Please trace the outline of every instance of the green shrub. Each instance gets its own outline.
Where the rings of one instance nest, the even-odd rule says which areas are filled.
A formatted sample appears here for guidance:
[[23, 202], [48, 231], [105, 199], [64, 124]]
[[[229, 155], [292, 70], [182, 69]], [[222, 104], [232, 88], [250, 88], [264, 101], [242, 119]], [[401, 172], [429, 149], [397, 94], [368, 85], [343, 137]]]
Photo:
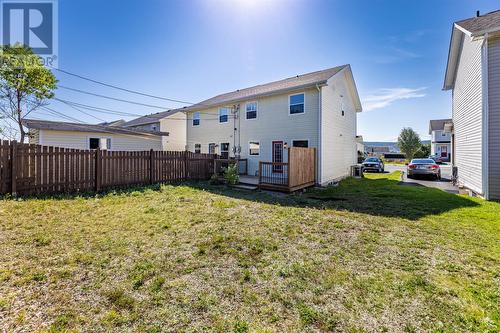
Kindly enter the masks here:
[[237, 184], [239, 181], [239, 177], [238, 168], [237, 164], [233, 164], [224, 169], [224, 178], [228, 184], [233, 185]]

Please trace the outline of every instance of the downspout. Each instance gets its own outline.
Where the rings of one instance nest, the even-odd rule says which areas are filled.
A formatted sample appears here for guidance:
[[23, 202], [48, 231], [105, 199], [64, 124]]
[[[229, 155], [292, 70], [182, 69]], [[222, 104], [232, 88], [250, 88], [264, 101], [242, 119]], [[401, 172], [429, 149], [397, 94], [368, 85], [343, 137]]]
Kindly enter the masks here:
[[482, 147], [482, 164], [483, 162], [482, 171], [482, 178], [484, 197], [487, 201], [489, 198], [489, 157], [488, 155], [489, 149], [489, 96], [488, 92], [489, 88], [488, 67], [488, 38], [489, 36], [487, 32], [484, 37], [482, 48], [482, 90], [483, 88], [482, 94], [483, 100], [482, 102], [483, 106], [482, 129], [483, 134]]
[[318, 163], [316, 173], [317, 171], [317, 182], [320, 186], [322, 183], [322, 94], [321, 87], [317, 84], [316, 83], [316, 87], [318, 91], [318, 108], [319, 112], [318, 117], [318, 152], [317, 157]]

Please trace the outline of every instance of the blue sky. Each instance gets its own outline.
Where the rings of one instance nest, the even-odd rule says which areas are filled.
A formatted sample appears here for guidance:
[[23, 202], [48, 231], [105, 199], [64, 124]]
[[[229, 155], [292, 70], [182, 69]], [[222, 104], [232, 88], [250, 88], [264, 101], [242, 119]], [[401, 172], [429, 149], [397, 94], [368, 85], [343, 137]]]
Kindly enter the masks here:
[[[413, 127], [427, 140], [428, 120], [451, 116], [451, 95], [441, 90], [443, 81], [452, 22], [475, 15], [476, 9], [484, 13], [497, 9], [498, 2], [477, 0], [403, 1], [238, 0], [129, 1], [59, 0], [59, 67], [65, 70], [124, 87], [171, 98], [196, 102], [220, 93], [347, 63], [351, 64], [365, 111], [358, 116], [358, 132], [368, 141], [394, 141], [402, 127]], [[123, 93], [62, 74], [57, 74], [61, 85], [170, 108], [183, 105]], [[140, 114], [155, 112], [159, 110], [112, 101], [59, 89], [56, 97], [82, 103]], [[86, 122], [98, 122], [95, 118], [85, 115], [58, 102], [53, 102], [51, 107]], [[117, 116], [92, 113], [99, 118], [112, 121]], [[54, 119], [40, 111], [36, 118]]]

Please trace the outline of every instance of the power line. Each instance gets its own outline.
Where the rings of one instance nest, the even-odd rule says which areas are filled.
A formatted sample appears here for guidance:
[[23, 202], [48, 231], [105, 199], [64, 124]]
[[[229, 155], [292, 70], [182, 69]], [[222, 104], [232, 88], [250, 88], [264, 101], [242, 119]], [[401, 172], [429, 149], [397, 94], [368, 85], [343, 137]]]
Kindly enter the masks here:
[[86, 91], [79, 89], [68, 87], [59, 84], [58, 88], [60, 88], [76, 92], [93, 96], [107, 99], [126, 103], [143, 106], [145, 107], [154, 108], [166, 111], [173, 109], [161, 106], [142, 103], [129, 100], [126, 100], [113, 97], [99, 94]]
[[107, 121], [103, 119], [95, 116], [80, 109], [75, 106], [74, 106], [69, 103], [63, 102], [61, 100], [61, 102], [75, 110], [80, 112], [86, 115], [103, 122], [105, 122]]
[[68, 75], [76, 77], [91, 82], [108, 87], [123, 91], [134, 94], [152, 98], [168, 101], [184, 104], [194, 105], [195, 103], [180, 100], [163, 97], [153, 95], [129, 89], [106, 83], [77, 74], [72, 73], [58, 68], [55, 68], [51, 66], [54, 70], [64, 73]]
[[[109, 109], [80, 103], [64, 99], [54, 98], [56, 100], [62, 102], [66, 104], [70, 104], [89, 111], [97, 112], [121, 116], [140, 117], [154, 117], [155, 114], [151, 114], [145, 115], [137, 114], [126, 112]], [[217, 117], [207, 118], [202, 118], [201, 121], [208, 120], [219, 120], [218, 114], [214, 113], [202, 113], [204, 114], [213, 115], [217, 115]], [[190, 120], [194, 119], [190, 117], [182, 118], [177, 117], [177, 118], [170, 116], [168, 120]], [[234, 115], [228, 115], [228, 119], [233, 119]], [[162, 119], [158, 119], [159, 122]]]

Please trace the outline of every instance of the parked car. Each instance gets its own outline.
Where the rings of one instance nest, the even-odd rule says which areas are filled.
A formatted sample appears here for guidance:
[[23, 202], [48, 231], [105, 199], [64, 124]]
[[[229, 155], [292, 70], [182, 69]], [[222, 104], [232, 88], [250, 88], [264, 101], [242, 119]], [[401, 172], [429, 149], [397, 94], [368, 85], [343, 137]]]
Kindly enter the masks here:
[[431, 176], [437, 180], [441, 178], [441, 171], [440, 167], [434, 160], [429, 158], [430, 159], [414, 159], [408, 164], [407, 169], [407, 177], [412, 178], [416, 176]]
[[384, 172], [384, 168], [385, 168], [384, 164], [381, 159], [380, 159], [376, 157], [369, 157], [362, 163], [363, 171], [369, 171]]
[[437, 154], [433, 155], [432, 155], [427, 158], [434, 160], [437, 164], [443, 164], [445, 162], [443, 158], [444, 157], [442, 157]]

